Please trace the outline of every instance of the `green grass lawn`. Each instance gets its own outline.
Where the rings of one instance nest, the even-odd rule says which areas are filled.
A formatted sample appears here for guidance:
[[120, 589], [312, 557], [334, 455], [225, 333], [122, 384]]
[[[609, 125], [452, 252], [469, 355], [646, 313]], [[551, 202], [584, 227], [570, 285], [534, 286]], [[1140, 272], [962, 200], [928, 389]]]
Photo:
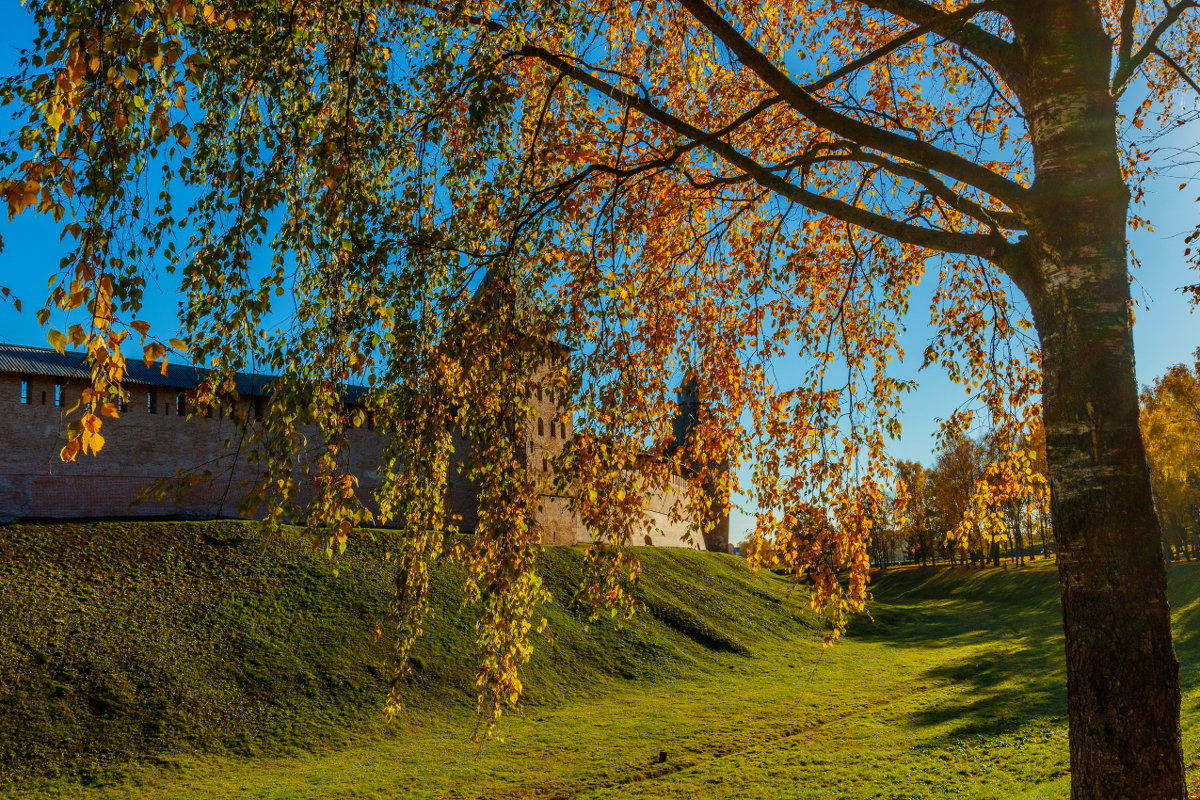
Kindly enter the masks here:
[[[6, 758], [43, 759], [42, 770], [10, 769], [8, 796], [24, 798], [538, 798], [1063, 798], [1069, 794], [1056, 578], [1048, 562], [1011, 570], [906, 569], [877, 577], [872, 618], [857, 619], [846, 639], [822, 649], [818, 620], [800, 611], [785, 582], [728, 557], [647, 549], [642, 596], [650, 610], [629, 626], [587, 625], [583, 612], [565, 601], [579, 570], [578, 549], [548, 549], [543, 567], [558, 601], [549, 610], [552, 640], [541, 645], [530, 671], [528, 703], [501, 722], [498, 741], [471, 745], [469, 613], [458, 601], [452, 567], [437, 574], [435, 609], [405, 718], [389, 726], [377, 718], [386, 669], [386, 642], [367, 634], [386, 606], [388, 542], [361, 545], [334, 577], [326, 561], [294, 544], [254, 539], [235, 548], [204, 545], [200, 529], [177, 525], [152, 529], [169, 569], [141, 562], [112, 529], [98, 529], [57, 555], [40, 551], [55, 534], [44, 529], [9, 528], [1, 599], [13, 612], [0, 634], [0, 751]], [[1176, 565], [1170, 575], [1185, 689], [1185, 750], [1196, 758], [1200, 695], [1197, 566]], [[36, 700], [58, 706], [37, 720], [36, 735], [3, 732]], [[117, 568], [101, 583], [82, 577], [112, 563], [134, 563], [141, 586], [125, 593]], [[111, 620], [137, 621], [133, 637], [117, 637]], [[35, 639], [38, 624], [51, 626], [51, 642]], [[70, 654], [82, 642], [93, 648], [87, 660]], [[22, 659], [31, 676], [11, 667], [11, 658]]]

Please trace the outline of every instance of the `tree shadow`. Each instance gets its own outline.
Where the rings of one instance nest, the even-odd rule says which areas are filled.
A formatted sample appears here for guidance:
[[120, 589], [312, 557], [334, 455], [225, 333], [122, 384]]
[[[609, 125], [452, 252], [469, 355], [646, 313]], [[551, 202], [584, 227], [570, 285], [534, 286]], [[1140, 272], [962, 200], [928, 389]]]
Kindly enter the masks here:
[[[876, 582], [873, 622], [857, 620], [849, 635], [889, 647], [942, 649], [947, 652], [947, 660], [914, 676], [916, 683], [951, 685], [963, 688], [935, 706], [913, 711], [908, 718], [913, 726], [942, 731], [927, 743], [930, 747], [976, 737], [986, 739], [1017, 733], [1035, 722], [1058, 722], [1065, 717], [1065, 683], [1062, 672], [1063, 646], [1056, 575], [1044, 567], [1024, 570], [946, 568], [910, 571], [884, 577]], [[966, 648], [968, 655], [950, 655]]]
[[[1056, 574], [1046, 567], [1026, 571], [948, 569], [922, 576], [921, 569], [879, 581], [876, 590], [877, 606], [872, 612], [874, 623], [857, 619], [849, 635], [888, 646], [956, 649], [971, 646], [971, 655], [952, 658], [917, 675], [917, 681], [955, 685], [965, 689], [937, 707], [914, 711], [909, 719], [916, 726], [942, 729], [942, 733], [928, 743], [933, 746], [976, 737], [987, 739], [1017, 733], [1034, 725], [1064, 725], [1066, 710], [1063, 637]], [[1176, 649], [1179, 658], [1185, 709], [1200, 708], [1200, 669], [1200, 564], [1171, 564], [1169, 575]]]

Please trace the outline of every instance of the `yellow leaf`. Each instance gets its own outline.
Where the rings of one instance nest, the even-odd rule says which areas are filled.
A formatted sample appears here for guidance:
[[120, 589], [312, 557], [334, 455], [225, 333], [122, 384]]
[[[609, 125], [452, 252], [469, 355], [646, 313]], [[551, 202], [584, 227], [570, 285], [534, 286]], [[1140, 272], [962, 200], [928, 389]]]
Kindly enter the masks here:
[[144, 363], [148, 366], [165, 356], [165, 348], [159, 342], [151, 342], [143, 347], [143, 357]]
[[73, 440], [67, 443], [60, 451], [60, 459], [65, 462], [74, 462], [81, 448], [79, 441]]

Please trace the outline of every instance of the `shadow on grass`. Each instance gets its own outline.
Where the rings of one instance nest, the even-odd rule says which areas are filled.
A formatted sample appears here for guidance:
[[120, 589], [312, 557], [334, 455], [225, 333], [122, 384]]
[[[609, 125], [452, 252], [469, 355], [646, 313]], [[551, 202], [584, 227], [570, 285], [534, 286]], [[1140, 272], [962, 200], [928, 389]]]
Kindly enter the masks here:
[[947, 656], [941, 663], [918, 674], [917, 681], [961, 687], [962, 691], [946, 696], [939, 705], [912, 712], [910, 720], [918, 728], [937, 728], [941, 733], [927, 744], [934, 746], [975, 738], [988, 740], [1015, 734], [1035, 724], [1059, 722], [1065, 715], [1065, 685], [1061, 669], [1063, 657], [1056, 574], [1046, 565], [1007, 570], [1000, 569], [934, 568], [900, 571], [877, 578], [874, 592], [877, 603], [873, 624], [858, 623], [850, 634], [891, 647], [940, 649]]
[[1200, 690], [1200, 599], [1197, 595], [1200, 587], [1200, 563], [1191, 562], [1171, 565], [1169, 576], [1169, 598], [1173, 612], [1173, 627], [1176, 652], [1180, 662], [1181, 683], [1184, 695]]
[[[875, 595], [879, 606], [873, 611], [874, 623], [857, 620], [849, 635], [893, 647], [941, 647], [949, 654], [966, 647], [970, 653], [950, 658], [921, 674], [919, 679], [962, 687], [957, 700], [912, 713], [913, 724], [945, 730], [937, 739], [947, 744], [961, 739], [1002, 737], [1037, 726], [1065, 724], [1066, 710], [1063, 641], [1056, 572], [1045, 565], [1023, 570], [916, 569], [888, 574], [877, 581]], [[1180, 661], [1184, 699], [1200, 688], [1200, 564], [1172, 564], [1169, 573], [1176, 650]]]

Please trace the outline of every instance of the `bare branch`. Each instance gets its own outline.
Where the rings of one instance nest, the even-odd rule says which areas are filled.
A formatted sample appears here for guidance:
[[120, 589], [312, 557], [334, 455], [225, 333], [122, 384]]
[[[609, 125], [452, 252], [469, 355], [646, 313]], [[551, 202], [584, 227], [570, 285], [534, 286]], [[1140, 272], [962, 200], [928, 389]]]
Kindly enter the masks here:
[[[1021, 74], [1017, 66], [1017, 49], [1012, 43], [973, 24], [964, 24], [939, 31], [943, 38], [975, 54], [986, 62], [1007, 82], [1013, 83]], [[895, 15], [919, 25], [945, 19], [949, 15], [920, 0], [857, 0], [860, 4]]]
[[1137, 0], [1124, 0], [1120, 22], [1120, 26], [1117, 63], [1122, 64], [1130, 60], [1133, 46], [1134, 24], [1137, 4]]
[[929, 33], [939, 33], [948, 32], [963, 25], [971, 17], [1000, 6], [1002, 0], [985, 0], [987, 1], [965, 7], [953, 13], [934, 18], [909, 30], [868, 54], [845, 65], [827, 76], [804, 87], [807, 92], [816, 93], [842, 78], [886, 56], [907, 44]]
[[1200, 86], [1186, 71], [1176, 60], [1160, 48], [1155, 47], [1153, 53], [1166, 63], [1200, 96]]
[[874, 164], [895, 175], [907, 178], [922, 185], [932, 196], [941, 200], [951, 208], [980, 222], [994, 229], [1025, 230], [1026, 227], [1017, 215], [1012, 212], [986, 209], [978, 203], [960, 195], [929, 172], [914, 165], [899, 163], [875, 154], [863, 152], [855, 147], [848, 155], [834, 156], [821, 156], [825, 160], [850, 160]]

